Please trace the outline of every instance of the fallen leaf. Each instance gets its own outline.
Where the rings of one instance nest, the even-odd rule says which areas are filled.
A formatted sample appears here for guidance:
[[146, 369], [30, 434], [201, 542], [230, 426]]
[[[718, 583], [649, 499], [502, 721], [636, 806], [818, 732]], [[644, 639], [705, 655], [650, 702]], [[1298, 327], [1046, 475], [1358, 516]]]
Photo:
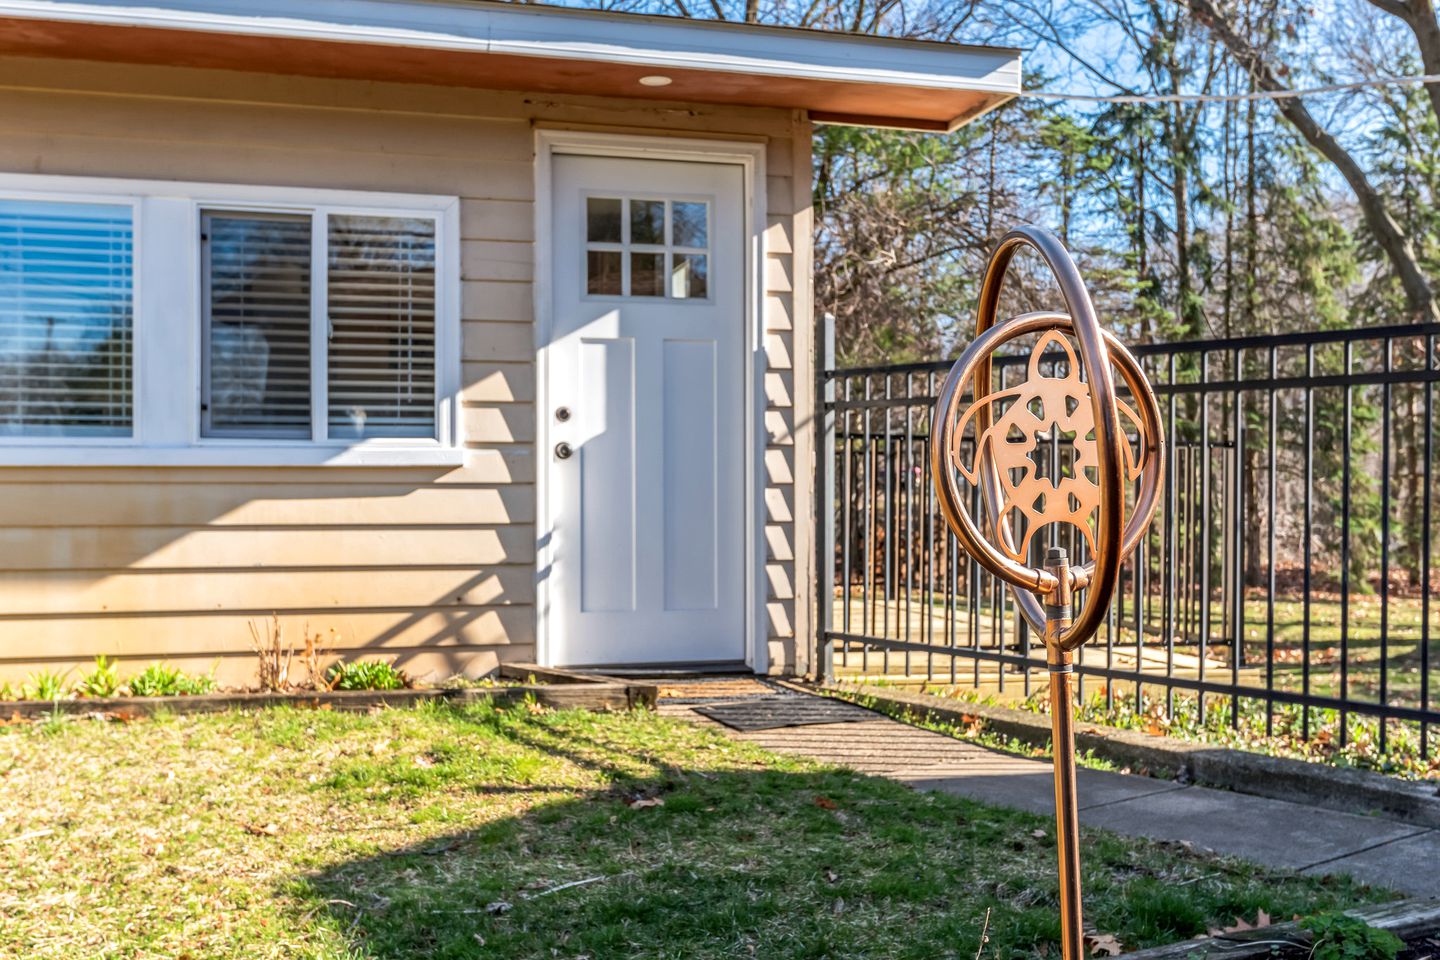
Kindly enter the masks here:
[[838, 881], [839, 875], [832, 869], [827, 868], [825, 872], [825, 877], [828, 882], [833, 884]]
[[654, 807], [659, 807], [664, 805], [663, 799], [659, 797], [637, 797], [625, 801], [628, 806], [633, 809], [642, 809]]
[[837, 898], [833, 903], [831, 909], [832, 914], [838, 916], [844, 912], [845, 906], [845, 901], [841, 898]]
[[1031, 836], [1037, 839], [1046, 839], [1047, 835], [1046, 830], [1037, 828], [1031, 832]]
[[822, 809], [829, 810], [835, 810], [839, 806], [836, 802], [824, 796], [817, 796], [814, 801], [816, 806]]
[[277, 827], [273, 823], [262, 825], [246, 822], [242, 822], [241, 827], [248, 833], [259, 836], [277, 836], [279, 832]]
[[1235, 916], [1233, 925], [1216, 928], [1210, 928], [1208, 932], [1213, 936], [1219, 936], [1230, 933], [1243, 932], [1269, 926], [1272, 922], [1270, 914], [1263, 910], [1258, 910], [1256, 919], [1254, 923], [1248, 922], [1243, 917]]
[[495, 901], [486, 905], [485, 910], [488, 913], [494, 915], [502, 915], [512, 910], [514, 906], [510, 903], [505, 901]]
[[1117, 956], [1121, 954], [1124, 948], [1122, 943], [1115, 935], [1106, 933], [1085, 934], [1084, 941], [1089, 947], [1091, 956]]

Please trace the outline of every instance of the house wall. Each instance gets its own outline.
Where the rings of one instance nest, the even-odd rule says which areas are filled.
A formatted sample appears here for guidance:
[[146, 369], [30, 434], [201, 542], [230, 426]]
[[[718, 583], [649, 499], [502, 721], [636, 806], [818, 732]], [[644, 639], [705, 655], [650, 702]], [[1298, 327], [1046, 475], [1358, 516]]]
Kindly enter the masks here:
[[534, 130], [537, 126], [747, 139], [767, 144], [765, 452], [765, 602], [771, 672], [804, 672], [811, 603], [797, 599], [813, 568], [811, 476], [810, 124], [802, 112], [531, 95], [489, 91], [39, 59], [0, 58], [0, 171], [444, 194], [461, 196], [464, 467], [86, 468], [0, 467], [0, 680], [21, 678], [41, 666], [71, 668], [101, 653], [119, 657], [128, 671], [160, 658], [240, 685], [254, 680], [249, 628], [276, 614], [290, 636], [318, 630], [337, 651], [384, 655], [418, 676], [485, 671], [499, 660], [535, 658], [535, 376], [533, 330]]

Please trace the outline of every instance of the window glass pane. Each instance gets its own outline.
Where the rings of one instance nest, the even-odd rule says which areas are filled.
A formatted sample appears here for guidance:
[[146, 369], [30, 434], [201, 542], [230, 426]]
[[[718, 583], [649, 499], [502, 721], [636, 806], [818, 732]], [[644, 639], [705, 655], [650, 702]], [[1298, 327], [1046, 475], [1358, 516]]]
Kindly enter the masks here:
[[664, 279], [665, 275], [664, 265], [665, 255], [660, 253], [632, 253], [630, 261], [631, 269], [631, 284], [630, 295], [635, 296], [649, 296], [656, 297], [665, 295]]
[[436, 330], [435, 268], [435, 225], [433, 220], [388, 217], [332, 216], [329, 220], [328, 306], [329, 310], [328, 390], [329, 434], [332, 438], [391, 437], [431, 437], [435, 436], [435, 352]]
[[622, 254], [618, 251], [588, 251], [587, 256], [587, 292], [591, 294], [606, 295], [620, 295], [622, 291]]
[[591, 242], [603, 242], [618, 243], [622, 242], [621, 227], [621, 200], [617, 198], [605, 198], [589, 197], [587, 201], [587, 240]]
[[665, 244], [664, 220], [665, 214], [665, 201], [637, 200], [630, 200], [630, 242], [634, 244]]
[[309, 216], [222, 213], [205, 214], [208, 326], [206, 348], [204, 431], [207, 436], [308, 438], [311, 434], [310, 343], [311, 226]]
[[685, 247], [707, 247], [707, 204], [702, 202], [677, 202], [672, 204], [672, 229], [674, 245]]
[[694, 298], [703, 299], [708, 295], [707, 280], [707, 256], [699, 254], [676, 254], [671, 273], [671, 296], [677, 298]]
[[132, 336], [133, 235], [129, 206], [0, 200], [0, 436], [129, 436], [132, 428]]

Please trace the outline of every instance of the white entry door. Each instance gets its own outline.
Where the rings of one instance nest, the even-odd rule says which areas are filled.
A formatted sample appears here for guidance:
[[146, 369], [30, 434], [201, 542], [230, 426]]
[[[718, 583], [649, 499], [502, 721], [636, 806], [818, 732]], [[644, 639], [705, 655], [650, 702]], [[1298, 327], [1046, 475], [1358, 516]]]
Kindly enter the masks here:
[[737, 165], [557, 155], [553, 165], [551, 336], [547, 352], [548, 449], [540, 451], [547, 482], [548, 546], [546, 626], [551, 662], [567, 665], [675, 664], [743, 661], [745, 654], [745, 506], [744, 396], [745, 292], [743, 168]]

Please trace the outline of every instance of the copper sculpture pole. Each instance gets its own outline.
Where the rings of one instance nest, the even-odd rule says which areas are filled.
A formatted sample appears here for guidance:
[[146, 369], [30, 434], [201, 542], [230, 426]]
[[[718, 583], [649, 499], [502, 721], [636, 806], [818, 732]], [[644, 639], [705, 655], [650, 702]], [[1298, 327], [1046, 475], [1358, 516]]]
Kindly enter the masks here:
[[1062, 947], [1062, 957], [1066, 960], [1079, 960], [1083, 955], [1083, 931], [1078, 822], [1078, 803], [1074, 746], [1071, 682], [1073, 675], [1073, 653], [1059, 645], [1059, 639], [1073, 623], [1068, 556], [1064, 549], [1051, 547], [1046, 556], [1046, 568], [1057, 580], [1057, 589], [1045, 599], [1046, 629], [1044, 636], [1050, 680], [1050, 704], [1052, 723], [1052, 743]]
[[[1157, 401], [1136, 358], [1100, 324], [1079, 274], [1063, 245], [1048, 231], [1026, 226], [1004, 236], [991, 258], [981, 285], [976, 337], [954, 365], [937, 396], [930, 447], [931, 471], [941, 512], [960, 545], [989, 573], [1010, 585], [1020, 614], [1044, 637], [1050, 684], [1063, 960], [1083, 959], [1078, 813], [1074, 749], [1072, 681], [1076, 667], [1074, 654], [1104, 621], [1125, 559], [1142, 541], [1158, 503], [1164, 469], [1164, 439]], [[1010, 261], [1025, 246], [1040, 254], [1055, 276], [1068, 312], [1025, 313], [996, 323], [1000, 293]], [[1028, 376], [1017, 386], [994, 388], [991, 355], [1014, 339], [1039, 335], [1029, 359]], [[1067, 524], [1079, 533], [1071, 542], [1086, 549], [1087, 561], [1073, 563], [1065, 550], [1052, 545], [1041, 567], [1028, 562], [1035, 533], [1056, 524]], [[1041, 435], [1055, 443], [1067, 436], [1073, 453], [1068, 474], [1041, 476], [1034, 454]], [[985, 508], [984, 529], [970, 513], [961, 479], [979, 488]], [[1116, 370], [1128, 395], [1128, 402], [1117, 393]], [[1127, 519], [1127, 489], [1135, 490]], [[969, 459], [961, 454], [965, 441], [971, 442]], [[1016, 514], [1025, 521], [1017, 537]], [[961, 408], [968, 387], [973, 400]], [[1078, 612], [1073, 599], [1084, 591]]]

